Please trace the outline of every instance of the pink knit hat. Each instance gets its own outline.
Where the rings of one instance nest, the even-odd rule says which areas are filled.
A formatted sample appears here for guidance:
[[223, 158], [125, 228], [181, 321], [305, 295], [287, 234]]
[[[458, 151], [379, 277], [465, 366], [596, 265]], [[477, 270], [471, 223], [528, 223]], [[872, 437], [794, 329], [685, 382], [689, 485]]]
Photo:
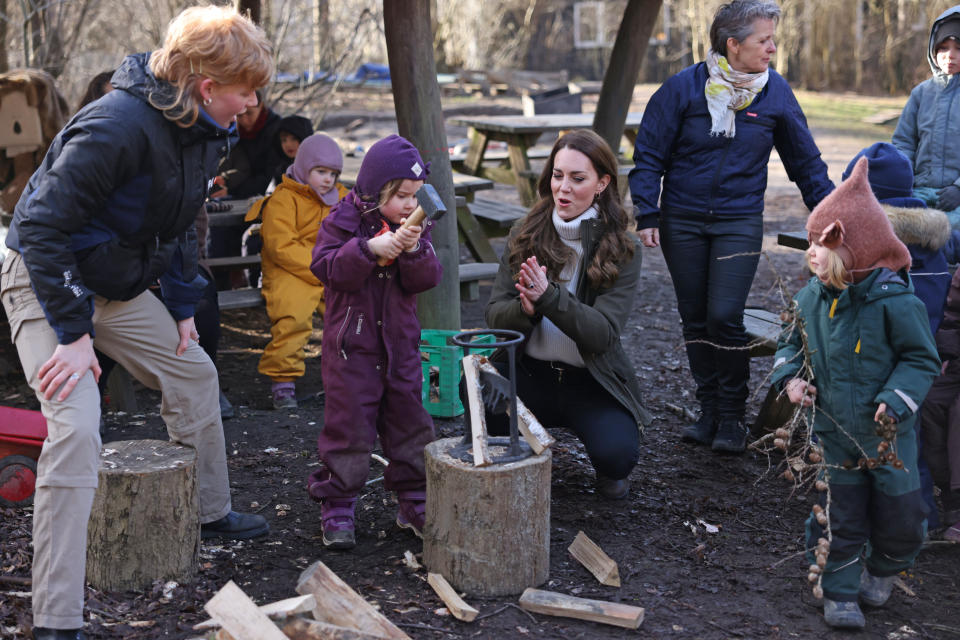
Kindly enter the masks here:
[[839, 254], [855, 282], [862, 281], [873, 269], [885, 267], [895, 272], [911, 266], [911, 257], [906, 247], [897, 237], [887, 216], [872, 191], [868, 179], [868, 159], [862, 156], [857, 162], [850, 176], [820, 202], [810, 215], [806, 224], [809, 241], [833, 250]]

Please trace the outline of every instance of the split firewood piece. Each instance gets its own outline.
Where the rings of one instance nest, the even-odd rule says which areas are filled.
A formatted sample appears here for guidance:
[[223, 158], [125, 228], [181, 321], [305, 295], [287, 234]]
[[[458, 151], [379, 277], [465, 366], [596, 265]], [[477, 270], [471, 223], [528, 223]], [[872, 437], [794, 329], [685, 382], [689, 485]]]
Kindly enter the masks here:
[[535, 613], [586, 620], [622, 627], [636, 629], [642, 622], [645, 613], [643, 608], [622, 604], [574, 597], [558, 593], [529, 588], [524, 591], [519, 601], [520, 606], [524, 609]]
[[286, 640], [286, 636], [280, 630], [235, 583], [231, 580], [205, 604], [204, 608], [219, 625], [235, 640]]
[[[537, 456], [553, 444], [555, 440], [539, 422], [531, 411], [523, 403], [519, 396], [517, 399], [518, 429], [521, 435]], [[493, 365], [486, 360], [481, 360], [480, 369], [493, 374], [500, 375]]]
[[467, 604], [440, 573], [428, 573], [428, 582], [436, 593], [444, 603], [453, 616], [459, 620], [467, 622], [472, 622], [478, 614], [478, 610]]
[[487, 434], [484, 407], [480, 395], [478, 371], [479, 356], [475, 355], [465, 356], [462, 361], [467, 392], [469, 411], [472, 433], [472, 445], [474, 461], [474, 465], [478, 467], [488, 466], [493, 462], [487, 447]]
[[283, 633], [292, 640], [388, 640], [385, 636], [373, 634], [354, 629], [350, 629], [320, 621], [299, 617], [293, 617], [286, 621], [282, 628]]
[[619, 587], [621, 586], [617, 563], [611, 558], [583, 532], [579, 532], [567, 550], [604, 585]]
[[313, 617], [317, 620], [349, 629], [353, 629], [373, 635], [377, 635], [394, 640], [412, 640], [406, 634], [392, 623], [319, 560], [302, 572], [295, 590], [302, 595], [313, 594], [316, 599], [316, 606], [313, 611]]
[[[266, 604], [259, 607], [260, 611], [272, 619], [278, 619], [306, 612], [312, 611], [316, 606], [316, 602], [315, 598], [311, 593]], [[197, 624], [192, 629], [199, 630], [217, 627], [219, 623], [211, 619]]]

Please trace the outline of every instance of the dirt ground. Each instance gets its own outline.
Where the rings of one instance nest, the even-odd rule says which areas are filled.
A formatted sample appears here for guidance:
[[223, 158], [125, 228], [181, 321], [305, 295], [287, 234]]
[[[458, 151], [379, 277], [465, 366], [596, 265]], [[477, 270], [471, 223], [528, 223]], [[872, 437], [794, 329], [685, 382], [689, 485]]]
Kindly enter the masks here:
[[[306, 497], [305, 478], [316, 465], [315, 440], [324, 422], [318, 339], [310, 344], [306, 376], [298, 386], [300, 409], [290, 413], [271, 410], [268, 381], [255, 372], [259, 356], [269, 338], [268, 321], [263, 309], [224, 312], [219, 366], [222, 388], [236, 407], [236, 417], [224, 422], [235, 508], [262, 513], [271, 524], [271, 535], [253, 542], [202, 546], [199, 576], [164, 593], [162, 582], [145, 592], [107, 593], [87, 589], [88, 635], [92, 638], [189, 638], [192, 625], [207, 617], [201, 606], [230, 578], [260, 604], [292, 596], [299, 573], [318, 558], [413, 638], [730, 638], [840, 638], [848, 635], [829, 631], [807, 583], [801, 530], [814, 495], [796, 492], [776, 475], [781, 459], [751, 452], [741, 457], [719, 457], [705, 448], [679, 442], [678, 433], [686, 420], [667, 405], [696, 408], [672, 288], [660, 250], [645, 250], [643, 276], [631, 318], [621, 340], [635, 363], [647, 405], [658, 418], [646, 432], [628, 499], [612, 503], [594, 494], [592, 470], [580, 444], [564, 431], [555, 431], [551, 504], [550, 575], [542, 588], [578, 596], [641, 606], [647, 613], [638, 631], [527, 613], [516, 607], [516, 598], [468, 599], [481, 616], [470, 625], [453, 619], [427, 584], [425, 572], [404, 566], [404, 551], [421, 552], [421, 541], [394, 526], [395, 503], [378, 481], [384, 467], [371, 462], [371, 482], [359, 498], [357, 548], [349, 552], [325, 551], [320, 539], [320, 509]], [[940, 541], [935, 534], [911, 571], [904, 573], [888, 607], [869, 611], [864, 638], [947, 638], [960, 636], [960, 548]], [[765, 250], [748, 304], [774, 310], [804, 283], [801, 253], [776, 246], [777, 231], [802, 229], [805, 212], [796, 189], [786, 181], [778, 161], [773, 160], [767, 201]], [[0, 637], [29, 638], [29, 588], [9, 578], [29, 578], [31, 509], [0, 509]], [[105, 441], [165, 437], [156, 393], [138, 386], [139, 415], [106, 414]], [[567, 553], [567, 547], [581, 529], [618, 562], [622, 587], [603, 587]], [[36, 409], [37, 405], [23, 381], [4, 323], [0, 332], [0, 403]], [[814, 128], [835, 180], [855, 152], [872, 141]], [[773, 358], [752, 360], [750, 415], [758, 410]], [[462, 327], [480, 327], [488, 287], [481, 287], [480, 302], [462, 304]], [[462, 418], [436, 420], [438, 437], [462, 434]], [[494, 197], [516, 198], [510, 189], [498, 188]]]

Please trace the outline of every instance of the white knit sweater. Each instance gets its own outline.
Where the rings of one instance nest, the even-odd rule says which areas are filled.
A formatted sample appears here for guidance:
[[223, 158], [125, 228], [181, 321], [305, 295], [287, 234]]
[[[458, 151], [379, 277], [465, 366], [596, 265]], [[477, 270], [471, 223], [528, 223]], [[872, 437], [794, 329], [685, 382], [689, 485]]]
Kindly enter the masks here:
[[[540, 360], [563, 362], [578, 367], [586, 366], [574, 340], [561, 331], [552, 321], [544, 317], [531, 333], [525, 349], [525, 354]], [[555, 209], [552, 216], [552, 221], [561, 239], [574, 253], [563, 268], [558, 279], [558, 285], [566, 287], [569, 292], [576, 295], [576, 285], [581, 267], [582, 251], [580, 226], [583, 222], [598, 217], [598, 211], [592, 206], [574, 220], [566, 221], [562, 220]]]

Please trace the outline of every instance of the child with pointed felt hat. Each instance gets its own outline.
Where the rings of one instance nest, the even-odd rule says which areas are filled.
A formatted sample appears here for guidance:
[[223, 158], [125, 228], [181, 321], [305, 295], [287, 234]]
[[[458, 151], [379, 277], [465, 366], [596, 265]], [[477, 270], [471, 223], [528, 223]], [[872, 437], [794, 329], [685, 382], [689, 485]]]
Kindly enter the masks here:
[[[917, 465], [916, 413], [940, 367], [923, 304], [914, 295], [909, 273], [910, 253], [897, 236], [867, 180], [867, 159], [860, 158], [848, 179], [816, 206], [806, 224], [811, 244], [807, 258], [815, 275], [795, 297], [796, 322], [785, 328], [776, 353], [772, 382], [785, 391], [793, 403], [817, 407], [810, 418], [824, 459], [820, 477], [829, 489], [820, 495], [819, 506], [827, 512], [832, 539], [821, 579], [826, 623], [837, 628], [862, 628], [866, 623], [857, 601], [880, 607], [889, 599], [895, 575], [912, 564], [925, 538], [927, 508], [921, 496]], [[877, 432], [878, 423], [885, 415], [894, 421], [897, 430], [892, 447], [900, 464], [883, 460], [872, 468], [855, 464], [859, 459], [876, 456], [883, 438]], [[808, 549], [817, 549], [819, 539], [830, 537], [813, 513], [806, 524]]]

